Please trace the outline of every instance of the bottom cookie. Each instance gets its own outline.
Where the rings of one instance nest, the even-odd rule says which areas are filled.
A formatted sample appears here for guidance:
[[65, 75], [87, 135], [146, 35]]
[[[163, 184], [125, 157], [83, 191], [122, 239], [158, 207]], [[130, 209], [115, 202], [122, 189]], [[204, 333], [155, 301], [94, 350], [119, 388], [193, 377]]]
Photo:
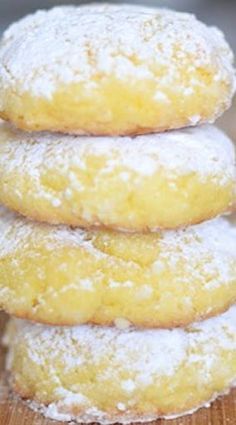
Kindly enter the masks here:
[[212, 401], [220, 394], [227, 392], [236, 381], [236, 305], [222, 315], [191, 326], [185, 329], [163, 330], [150, 330], [124, 329], [86, 326], [72, 327], [48, 327], [14, 319], [9, 324], [4, 343], [9, 346], [8, 361], [8, 368], [11, 373], [12, 388], [23, 398], [30, 400], [31, 407], [41, 410], [45, 416], [55, 419], [82, 423], [99, 422], [103, 424], [118, 422], [124, 423], [153, 420], [163, 416], [169, 418], [192, 412]]

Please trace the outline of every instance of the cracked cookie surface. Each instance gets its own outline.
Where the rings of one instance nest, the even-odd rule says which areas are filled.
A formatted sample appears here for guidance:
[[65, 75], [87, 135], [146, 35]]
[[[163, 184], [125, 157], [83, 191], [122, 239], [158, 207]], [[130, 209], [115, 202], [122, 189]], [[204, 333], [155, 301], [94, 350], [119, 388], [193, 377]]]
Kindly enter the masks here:
[[157, 134], [153, 134], [134, 137], [80, 137], [46, 133], [28, 133], [20, 131], [2, 122], [0, 126], [0, 201], [10, 208], [32, 219], [53, 224], [64, 224], [82, 227], [107, 228], [132, 232], [141, 232], [180, 227], [198, 223], [216, 216], [232, 208], [235, 201], [235, 154], [232, 142], [218, 129], [209, 125]]
[[163, 9], [154, 9], [136, 6], [91, 5], [83, 7], [57, 7], [47, 11], [40, 11], [26, 17], [14, 24], [4, 33], [0, 46], [0, 115], [5, 119], [12, 121], [20, 128], [34, 131], [40, 130], [57, 131], [76, 134], [111, 135], [123, 135], [155, 132], [208, 122], [212, 122], [229, 107], [235, 87], [235, 82], [232, 53], [221, 32], [213, 27], [208, 27], [191, 15]]
[[219, 395], [227, 391], [236, 381], [236, 307], [232, 307], [229, 311], [219, 316], [200, 323], [196, 323], [184, 329], [164, 330], [138, 330], [132, 329], [120, 330], [113, 328], [84, 326], [63, 328], [42, 326], [20, 321], [11, 322], [5, 342], [9, 347], [8, 367], [12, 375], [12, 387], [24, 398], [33, 401], [32, 407], [41, 410], [46, 416], [63, 421], [75, 420], [80, 423], [98, 422], [105, 424], [117, 422], [126, 423], [154, 420], [159, 417], [177, 415], [188, 413], [208, 404]]
[[236, 301], [236, 229], [224, 219], [217, 219], [179, 231], [169, 231], [146, 234], [131, 234], [103, 231], [86, 231], [60, 226], [52, 226], [29, 221], [2, 208], [0, 214], [0, 306], [9, 313], [22, 318], [55, 325], [73, 325], [85, 323], [92, 323], [125, 327], [131, 324], [141, 327], [170, 327], [183, 325], [221, 313]]

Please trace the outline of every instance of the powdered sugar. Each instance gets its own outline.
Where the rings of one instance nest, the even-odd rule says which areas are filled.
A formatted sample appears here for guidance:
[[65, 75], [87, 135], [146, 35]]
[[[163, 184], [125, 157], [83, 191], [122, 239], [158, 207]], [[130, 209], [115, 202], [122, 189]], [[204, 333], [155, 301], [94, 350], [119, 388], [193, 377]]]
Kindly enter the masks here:
[[[228, 222], [222, 219], [215, 219], [210, 222], [206, 222], [196, 226], [189, 227], [184, 230], [163, 232], [163, 239], [161, 243], [161, 255], [153, 265], [153, 269], [162, 267], [161, 263], [167, 260], [169, 268], [176, 268], [181, 260], [185, 262], [186, 277], [180, 276], [176, 272], [176, 284], [180, 283], [188, 285], [190, 276], [195, 276], [196, 281], [205, 279], [205, 287], [209, 289], [220, 286], [222, 281], [230, 281], [234, 272], [234, 264], [236, 241], [236, 229], [228, 224]], [[204, 260], [200, 267], [199, 265], [202, 260]]]
[[159, 419], [171, 420], [181, 418], [185, 416], [191, 415], [202, 408], [209, 408], [211, 403], [215, 401], [216, 398], [220, 396], [226, 395], [230, 392], [230, 388], [218, 394], [216, 392], [210, 400], [195, 408], [181, 413], [182, 414], [164, 415], [160, 415], [158, 416], [154, 414], [145, 415], [137, 414], [130, 414], [126, 412], [126, 406], [124, 406], [125, 412], [121, 413], [118, 418], [112, 418], [112, 416], [105, 413], [95, 408], [88, 409], [86, 413], [81, 414], [77, 416], [69, 414], [61, 413], [61, 408], [63, 411], [66, 405], [62, 402], [56, 403], [52, 403], [48, 406], [44, 406], [37, 403], [28, 401], [27, 403], [30, 408], [36, 412], [43, 414], [46, 418], [53, 419], [59, 421], [71, 422], [73, 417], [73, 424], [75, 419], [76, 423], [84, 424], [88, 424], [92, 422], [99, 423], [103, 425], [109, 425], [115, 423], [119, 420], [119, 423], [127, 425], [133, 422], [143, 423], [155, 421]]
[[[191, 68], [204, 67], [208, 68], [210, 63], [218, 72], [218, 80], [233, 86], [234, 75], [232, 65], [232, 54], [221, 32], [215, 28], [209, 28], [200, 22], [192, 15], [175, 12], [169, 10], [130, 6], [93, 5], [82, 7], [57, 7], [47, 11], [39, 11], [12, 25], [4, 34], [0, 51], [0, 74], [1, 84], [7, 88], [15, 84], [21, 87], [22, 92], [29, 91], [35, 95], [50, 98], [59, 84], [67, 84], [73, 82], [84, 82], [89, 85], [96, 85], [96, 79], [92, 82], [91, 77], [112, 75], [120, 79], [131, 77], [137, 79], [158, 79], [162, 85], [170, 85], [179, 75], [180, 66], [186, 66], [186, 71], [191, 73]], [[155, 70], [167, 69], [162, 75], [158, 75]]]
[[[75, 170], [86, 170], [88, 157], [103, 158], [103, 164], [97, 171], [97, 179], [107, 179], [114, 170], [119, 169], [118, 180], [127, 179], [135, 177], [131, 173], [136, 173], [141, 178], [153, 175], [164, 169], [168, 178], [173, 181], [174, 176], [186, 175], [196, 172], [203, 181], [209, 178], [222, 185], [227, 184], [230, 180], [235, 179], [235, 155], [233, 145], [227, 136], [215, 127], [206, 125], [194, 128], [190, 128], [164, 133], [133, 137], [87, 137], [65, 136], [60, 134], [40, 133], [25, 133], [15, 129], [4, 123], [0, 123], [0, 177], [4, 179], [9, 173], [16, 171], [33, 179], [35, 192], [42, 197], [50, 196], [44, 192], [46, 188], [41, 183], [42, 176], [46, 171], [55, 169], [58, 174], [65, 175], [71, 183], [66, 189], [68, 197], [70, 188], [75, 188], [79, 191], [83, 190], [84, 186], [83, 182], [79, 180]], [[53, 206], [60, 206], [58, 199], [53, 199]]]
[[4, 256], [19, 250], [23, 251], [31, 243], [32, 239], [36, 245], [37, 242], [44, 242], [47, 247], [47, 249], [53, 251], [56, 247], [61, 245], [70, 247], [81, 246], [85, 249], [91, 250], [96, 257], [99, 253], [92, 245], [88, 237], [88, 233], [78, 228], [74, 229], [64, 226], [50, 226], [50, 225], [33, 222], [15, 214], [4, 207], [0, 205], [0, 256], [4, 257]]
[[[189, 286], [191, 281], [201, 282], [206, 290], [211, 290], [222, 285], [228, 285], [234, 278], [236, 263], [236, 228], [225, 219], [219, 218], [195, 226], [191, 226], [185, 229], [173, 231], [164, 231], [156, 233], [156, 239], [150, 242], [150, 250], [156, 245], [156, 255], [147, 268], [154, 273], [155, 279], [160, 279], [163, 270], [174, 270], [172, 278], [177, 286]], [[60, 247], [67, 247], [68, 251], [75, 248], [87, 251], [92, 255], [95, 261], [102, 258], [113, 268], [115, 264], [126, 265], [127, 270], [132, 269], [142, 272], [144, 266], [139, 263], [139, 259], [131, 253], [129, 258], [123, 258], [118, 248], [123, 241], [124, 235], [102, 231], [98, 233], [79, 229], [74, 229], [64, 226], [53, 226], [29, 221], [1, 207], [0, 212], [0, 259], [10, 254], [13, 260], [15, 254], [18, 259], [18, 254], [28, 250], [43, 245], [48, 250], [54, 252]], [[143, 284], [136, 296], [141, 299], [151, 297], [154, 284], [150, 281]], [[89, 276], [78, 282], [73, 283], [85, 291], [93, 291], [93, 276]], [[126, 234], [126, 238], [132, 253], [138, 243], [143, 241], [148, 245], [148, 236], [142, 235], [139, 242], [132, 240], [132, 235]], [[128, 291], [132, 285], [131, 281], [108, 281], [109, 288], [126, 287]], [[98, 247], [96, 240], [98, 234], [102, 239], [104, 246], [114, 245], [113, 252], [109, 254], [102, 246]], [[68, 266], [66, 261], [59, 266], [66, 272]]]
[[[54, 396], [59, 400], [43, 410], [46, 415], [58, 419], [62, 413], [68, 414], [63, 420], [76, 420], [80, 422], [98, 421], [104, 423], [118, 421], [137, 420], [132, 417], [132, 402], [136, 400], [133, 394], [139, 387], [145, 388], [157, 384], [162, 377], [174, 377], [180, 368], [190, 366], [199, 370], [198, 383], [203, 386], [205, 382], [211, 381], [214, 368], [219, 364], [222, 352], [236, 353], [236, 307], [232, 307], [229, 311], [217, 317], [201, 323], [194, 324], [187, 329], [163, 330], [142, 330], [129, 329], [121, 331], [115, 328], [83, 326], [71, 328], [58, 328], [32, 324], [28, 322], [14, 321], [17, 331], [10, 339], [10, 358], [14, 358], [14, 352], [19, 343], [23, 345], [29, 359], [36, 364], [42, 364], [46, 361], [49, 366], [57, 364], [58, 358], [63, 359], [63, 363], [71, 373], [75, 367], [75, 361], [70, 358], [79, 359], [75, 369], [86, 367], [90, 363], [98, 367], [105, 362], [106, 366], [103, 373], [99, 375], [99, 382], [113, 380], [118, 386], [122, 375], [130, 376], [124, 386], [124, 380], [120, 381], [120, 388], [129, 398], [128, 404], [122, 403], [122, 408], [116, 407], [121, 412], [114, 417], [107, 412], [101, 410], [89, 399], [86, 385], [78, 383], [78, 393], [67, 388], [65, 393], [63, 386], [59, 383]], [[74, 416], [72, 412], [75, 405], [81, 409], [81, 415]], [[228, 386], [232, 385], [236, 377], [232, 376]], [[52, 367], [51, 372], [57, 374], [56, 367]], [[221, 388], [222, 393], [228, 388]], [[11, 361], [8, 368], [12, 369]], [[212, 399], [217, 395], [212, 393]], [[95, 380], [92, 385], [97, 385]], [[85, 389], [85, 394], [81, 388]], [[51, 374], [50, 379], [54, 378]]]

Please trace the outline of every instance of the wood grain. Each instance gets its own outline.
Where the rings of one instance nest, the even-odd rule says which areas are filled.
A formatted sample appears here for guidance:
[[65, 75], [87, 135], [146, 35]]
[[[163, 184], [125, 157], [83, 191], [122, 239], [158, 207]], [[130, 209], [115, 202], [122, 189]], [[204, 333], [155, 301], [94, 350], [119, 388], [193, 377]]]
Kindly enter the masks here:
[[[57, 422], [45, 419], [39, 414], [32, 412], [24, 403], [20, 401], [10, 393], [6, 378], [4, 371], [4, 364], [5, 350], [0, 347], [0, 425], [63, 425], [63, 422]], [[175, 420], [166, 421], [162, 420], [157, 421], [155, 425], [236, 425], [236, 390], [233, 390], [229, 396], [221, 398], [212, 404], [211, 408], [207, 409], [202, 409], [198, 412], [196, 414]], [[2, 333], [6, 319], [6, 315], [0, 314], [0, 334]]]

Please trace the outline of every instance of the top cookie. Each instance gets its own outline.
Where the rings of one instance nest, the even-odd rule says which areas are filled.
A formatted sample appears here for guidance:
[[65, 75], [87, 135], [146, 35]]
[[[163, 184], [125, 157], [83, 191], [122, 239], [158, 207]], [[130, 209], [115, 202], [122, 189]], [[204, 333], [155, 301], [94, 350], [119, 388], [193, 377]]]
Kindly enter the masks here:
[[79, 7], [73, 6], [54, 8], [48, 11], [39, 11], [12, 25], [4, 34], [0, 46], [0, 116], [15, 123], [18, 127], [28, 130], [43, 130], [67, 132], [76, 134], [113, 135], [135, 134], [166, 130], [206, 122], [213, 122], [230, 104], [235, 85], [232, 53], [221, 32], [215, 28], [210, 28], [197, 20], [194, 16], [163, 9], [153, 9], [145, 7], [122, 5], [95, 5]]

